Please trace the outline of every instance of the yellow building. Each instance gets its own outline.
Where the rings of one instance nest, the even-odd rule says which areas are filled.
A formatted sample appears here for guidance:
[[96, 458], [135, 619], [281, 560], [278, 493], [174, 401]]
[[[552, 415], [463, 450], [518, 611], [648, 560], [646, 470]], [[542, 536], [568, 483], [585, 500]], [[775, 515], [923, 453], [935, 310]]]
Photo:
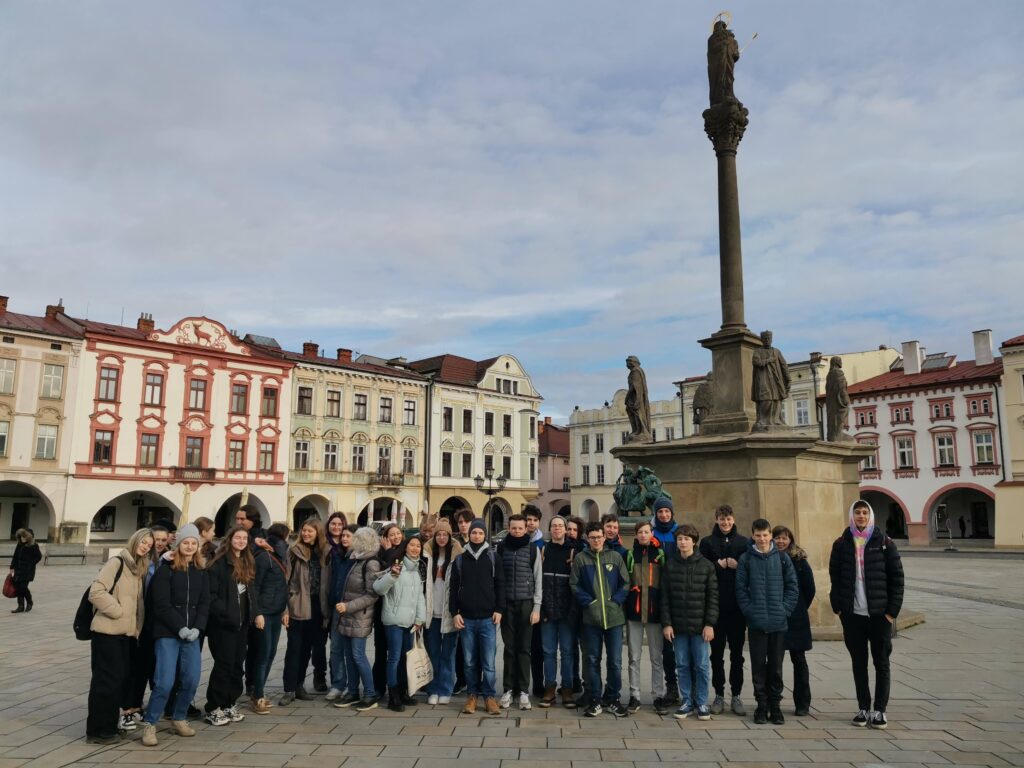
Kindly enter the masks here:
[[1024, 336], [1017, 336], [1004, 342], [1000, 349], [1003, 363], [1003, 422], [1006, 440], [1004, 451], [1004, 479], [995, 485], [996, 511], [995, 547], [1024, 547]]

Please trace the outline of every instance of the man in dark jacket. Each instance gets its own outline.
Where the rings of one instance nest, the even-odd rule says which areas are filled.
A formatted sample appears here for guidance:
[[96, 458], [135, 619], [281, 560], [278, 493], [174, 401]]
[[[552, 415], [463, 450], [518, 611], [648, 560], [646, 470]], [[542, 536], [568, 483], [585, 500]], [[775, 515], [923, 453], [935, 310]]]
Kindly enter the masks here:
[[660, 599], [662, 575], [665, 556], [657, 539], [653, 538], [651, 524], [646, 521], [639, 522], [634, 530], [635, 539], [631, 550], [627, 553], [626, 566], [630, 576], [630, 591], [625, 605], [627, 622], [627, 641], [630, 696], [627, 708], [632, 714], [640, 709], [641, 667], [645, 631], [650, 659], [653, 702], [655, 711], [662, 715], [666, 712], [663, 661], [663, 640], [660, 619]]
[[560, 654], [562, 689], [561, 687], [562, 704], [570, 709], [576, 706], [573, 694], [575, 666], [575, 616], [577, 610], [570, 586], [571, 567], [576, 551], [575, 545], [567, 539], [567, 526], [564, 518], [555, 514], [549, 522], [550, 541], [544, 544], [541, 555], [542, 565], [542, 599], [540, 633], [542, 639], [544, 692], [539, 703], [543, 707], [549, 707], [556, 701], [558, 660]]
[[506, 603], [502, 611], [501, 632], [504, 649], [503, 658], [504, 666], [503, 673], [504, 691], [500, 702], [501, 708], [508, 709], [516, 696], [521, 710], [530, 710], [532, 706], [529, 695], [531, 670], [530, 665], [533, 630], [533, 625], [539, 623], [542, 600], [542, 574], [540, 553], [527, 534], [526, 519], [522, 514], [514, 514], [508, 518], [508, 534], [498, 547], [499, 559], [503, 569]]
[[618, 515], [612, 513], [602, 514], [601, 521], [602, 529], [606, 538], [606, 542], [604, 546], [606, 550], [616, 552], [625, 561], [628, 551], [621, 542], [620, 531], [620, 525]]
[[788, 618], [797, 605], [799, 593], [795, 570], [790, 557], [776, 548], [771, 535], [771, 525], [766, 519], [757, 519], [752, 524], [753, 544], [740, 559], [736, 574], [736, 600], [747, 621], [754, 691], [757, 704], [754, 721], [757, 725], [766, 723], [769, 715], [773, 724], [780, 725], [785, 723], [781, 708], [783, 685], [782, 667]]
[[[892, 628], [902, 607], [904, 588], [904, 577], [901, 560], [894, 542], [874, 525], [874, 513], [867, 501], [859, 500], [850, 507], [849, 526], [833, 544], [829, 565], [831, 585], [830, 600], [832, 610], [840, 616], [846, 646], [851, 657], [859, 709], [852, 722], [861, 728], [869, 723], [873, 727], [883, 729], [887, 727], [886, 711], [890, 689], [890, 663]], [[873, 713], [867, 665], [869, 647], [876, 673]]]
[[456, 628], [460, 633], [465, 657], [468, 694], [463, 713], [475, 714], [478, 697], [484, 696], [487, 714], [500, 714], [500, 708], [495, 697], [495, 684], [496, 627], [500, 625], [506, 600], [503, 565], [486, 540], [486, 526], [483, 520], [475, 519], [470, 525], [468, 542], [465, 550], [454, 559], [450, 580], [449, 607]]
[[746, 716], [746, 710], [741, 698], [744, 676], [744, 661], [743, 650], [746, 639], [746, 621], [736, 602], [735, 593], [736, 571], [739, 559], [750, 547], [750, 540], [737, 531], [732, 506], [723, 503], [715, 511], [716, 523], [709, 536], [702, 539], [699, 544], [699, 552], [715, 566], [719, 595], [719, 617], [711, 644], [712, 684], [715, 690], [715, 697], [711, 705], [712, 714], [719, 714], [724, 710], [725, 672], [725, 649], [728, 644], [730, 658], [729, 681], [731, 693], [731, 711], [741, 717]]

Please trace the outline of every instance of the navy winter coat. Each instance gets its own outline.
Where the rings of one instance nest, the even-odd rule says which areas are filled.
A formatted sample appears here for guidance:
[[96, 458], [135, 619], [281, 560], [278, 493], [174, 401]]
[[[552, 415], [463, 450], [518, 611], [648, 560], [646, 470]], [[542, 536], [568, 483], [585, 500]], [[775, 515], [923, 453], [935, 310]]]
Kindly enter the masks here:
[[805, 557], [792, 558], [798, 582], [799, 595], [796, 607], [790, 616], [785, 641], [786, 650], [807, 651], [812, 648], [812, 638], [809, 617], [809, 608], [814, 599], [816, 590], [813, 571]]
[[740, 609], [747, 620], [748, 628], [767, 632], [785, 632], [788, 627], [788, 619], [796, 607], [799, 595], [799, 590], [795, 570], [789, 556], [778, 551], [773, 542], [768, 553], [760, 553], [753, 544], [739, 560], [736, 579], [736, 598]]

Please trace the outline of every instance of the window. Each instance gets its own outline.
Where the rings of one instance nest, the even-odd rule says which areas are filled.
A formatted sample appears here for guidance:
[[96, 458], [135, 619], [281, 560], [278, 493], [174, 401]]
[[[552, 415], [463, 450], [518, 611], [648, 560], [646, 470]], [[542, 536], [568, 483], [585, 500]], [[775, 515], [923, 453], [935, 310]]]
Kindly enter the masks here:
[[536, 459], [532, 457], [529, 460], [529, 478], [532, 482], [536, 480]]
[[620, 444], [624, 445], [628, 442], [628, 438], [630, 433], [627, 431], [622, 431], [620, 437]]
[[502, 381], [502, 394], [511, 394], [512, 390], [512, 381], [506, 379]]
[[259, 451], [259, 470], [262, 472], [272, 472], [275, 468], [275, 444], [261, 441]]
[[895, 442], [896, 446], [897, 469], [905, 469], [914, 468], [915, 464], [914, 459], [914, 442], [912, 437], [897, 437]]
[[488, 436], [494, 435], [494, 414], [489, 412], [485, 412], [484, 417], [484, 434]]
[[462, 456], [462, 478], [468, 478], [472, 477], [472, 454], [468, 453], [464, 453]]
[[975, 463], [979, 465], [984, 464], [994, 464], [994, 446], [993, 431], [975, 431], [973, 434], [973, 440], [975, 459]]
[[113, 431], [97, 430], [94, 434], [93, 457], [93, 463], [98, 464], [110, 464], [112, 459]]
[[311, 415], [312, 411], [313, 391], [312, 387], [306, 386], [299, 386], [298, 393], [296, 413], [300, 415]]
[[353, 418], [354, 420], [367, 421], [368, 399], [368, 395], [363, 393], [358, 393], [354, 395], [354, 405]]
[[473, 421], [473, 411], [470, 409], [463, 409], [462, 414], [462, 432], [468, 434], [472, 433], [473, 429], [472, 425]]
[[806, 426], [810, 424], [809, 405], [809, 400], [806, 398], [799, 398], [795, 402], [796, 426]]
[[193, 437], [186, 438], [185, 462], [187, 467], [201, 467], [203, 460], [203, 438]]
[[54, 425], [39, 425], [37, 431], [35, 458], [42, 459], [54, 459], [56, 454], [56, 447], [58, 427]]
[[404, 400], [404, 409], [403, 424], [407, 426], [414, 426], [416, 423], [416, 400]]
[[855, 409], [856, 419], [857, 426], [874, 426], [876, 423], [876, 410], [874, 406]]
[[7, 455], [7, 448], [9, 436], [10, 423], [5, 421], [0, 423], [0, 457]]
[[230, 440], [228, 450], [228, 470], [244, 470], [245, 440]]
[[530, 417], [529, 422], [529, 439], [536, 439], [536, 417]]
[[453, 409], [450, 407], [442, 407], [442, 430], [450, 432], [453, 431]]
[[354, 445], [352, 449], [352, 472], [365, 472], [365, 447], [361, 445]]
[[955, 457], [954, 438], [952, 434], [944, 433], [936, 436], [935, 441], [938, 466], [951, 467], [956, 465]]
[[60, 365], [55, 365], [47, 364], [43, 366], [42, 389], [41, 397], [46, 398], [60, 398], [62, 390], [63, 376], [64, 368]]
[[378, 473], [384, 475], [391, 474], [391, 448], [388, 446], [378, 446]]
[[948, 402], [943, 404], [943, 417], [947, 418], [951, 418], [952, 414], [951, 413], [952, 407], [951, 403]]
[[14, 391], [14, 384], [16, 368], [16, 361], [11, 359], [4, 358], [0, 358], [0, 394], [12, 394]]
[[441, 459], [441, 477], [452, 477], [452, 452], [442, 452]]
[[402, 470], [403, 474], [415, 474], [415, 449], [411, 448], [403, 448], [402, 453]]
[[199, 379], [194, 379], [190, 381], [189, 392], [189, 409], [193, 410], [206, 411], [207, 381]]
[[603, 464], [598, 464], [600, 465], [596, 465], [596, 470], [597, 484], [602, 486], [605, 482], [605, 468]]
[[665, 431], [665, 439], [668, 441], [674, 440], [675, 436], [675, 427], [667, 427]]
[[389, 397], [380, 397], [379, 404], [379, 422], [384, 423], [392, 423], [392, 408], [393, 398]]
[[294, 463], [293, 468], [297, 470], [304, 470], [308, 469], [309, 461], [309, 450], [310, 446], [309, 441], [305, 440], [295, 440]]
[[102, 367], [100, 371], [98, 399], [102, 401], [113, 402], [117, 401], [119, 373], [118, 368]]
[[604, 434], [596, 434], [595, 437], [595, 453], [604, 453]]
[[502, 456], [502, 475], [507, 479], [511, 479], [512, 469], [512, 461], [511, 457], [507, 456]]
[[518, 381], [513, 381], [512, 384], [512, 393], [517, 396], [519, 392]]
[[[863, 471], [870, 471], [877, 470], [877, 450], [870, 455], [864, 458], [861, 463], [860, 469]], [[871, 439], [860, 441], [860, 443], [868, 445], [877, 446], [877, 440]]]
[[503, 437], [512, 437], [512, 416], [509, 414], [504, 414], [503, 417]]
[[652, 427], [651, 432], [652, 438], [652, 442], [656, 442], [657, 440], [657, 429]]
[[150, 467], [154, 467], [158, 465], [159, 449], [159, 435], [155, 434], [142, 434], [140, 440], [140, 466]]
[[489, 471], [493, 472], [494, 462], [493, 455], [488, 454], [484, 456], [484, 466], [485, 474]]
[[248, 409], [247, 404], [249, 388], [248, 385], [236, 383], [232, 385], [231, 396], [231, 414], [246, 414]]
[[562, 491], [570, 491], [570, 477], [563, 477], [562, 486]]
[[340, 447], [337, 442], [325, 442], [324, 447], [323, 470], [334, 472], [338, 470], [339, 464], [339, 451]]
[[340, 390], [328, 390], [326, 397], [326, 409], [325, 416], [332, 418], [341, 418], [341, 400], [342, 394]]
[[582, 435], [580, 439], [580, 452], [583, 454], [589, 454], [589, 435]]
[[586, 486], [586, 485], [590, 485], [590, 467], [586, 465], [582, 466], [582, 484]]
[[162, 405], [162, 397], [164, 378], [163, 374], [155, 373], [147, 373], [145, 378], [144, 399], [144, 404], [158, 406]]
[[263, 387], [261, 403], [261, 416], [266, 417], [276, 417], [277, 411], [278, 390], [274, 387]]

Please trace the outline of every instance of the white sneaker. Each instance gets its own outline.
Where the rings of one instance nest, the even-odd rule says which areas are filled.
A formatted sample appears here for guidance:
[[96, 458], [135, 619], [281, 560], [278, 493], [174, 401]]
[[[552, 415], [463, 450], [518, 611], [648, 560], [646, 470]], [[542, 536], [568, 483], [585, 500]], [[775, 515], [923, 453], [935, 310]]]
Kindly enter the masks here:
[[338, 689], [331, 687], [325, 695], [325, 701], [334, 701], [342, 696], [344, 692]]
[[532, 706], [528, 693], [522, 692], [519, 697], [519, 706], [520, 710], [532, 710]]
[[451, 700], [451, 696], [439, 696], [437, 702], [438, 704], [445, 705], [449, 704]]
[[427, 699], [427, 705], [434, 705], [438, 704], [439, 697], [435, 694], [430, 694]]
[[216, 709], [206, 713], [204, 720], [212, 726], [225, 726], [229, 724], [230, 720], [222, 709]]
[[129, 731], [134, 731], [137, 727], [137, 723], [134, 714], [122, 714], [119, 718], [119, 724], [118, 726], [120, 730]]
[[512, 691], [505, 691], [502, 696], [500, 700], [500, 707], [503, 709], [509, 709], [511, 706], [513, 696]]
[[239, 712], [236, 705], [233, 705], [222, 710], [225, 716], [232, 722], [240, 722], [245, 719], [245, 715]]

